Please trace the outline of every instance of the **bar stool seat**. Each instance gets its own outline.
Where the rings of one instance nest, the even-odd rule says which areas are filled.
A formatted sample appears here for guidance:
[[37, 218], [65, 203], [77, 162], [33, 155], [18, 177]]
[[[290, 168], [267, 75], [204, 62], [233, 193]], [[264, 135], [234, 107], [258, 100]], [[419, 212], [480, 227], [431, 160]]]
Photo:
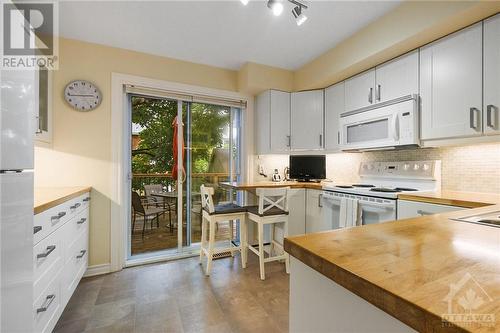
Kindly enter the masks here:
[[[241, 259], [242, 267], [246, 268], [246, 251], [240, 251], [246, 246], [246, 208], [233, 203], [225, 203], [214, 206], [213, 199], [214, 189], [210, 187], [201, 186], [202, 206], [202, 221], [200, 259], [202, 265], [203, 257], [207, 256], [206, 275], [209, 276], [211, 272], [212, 260], [221, 254], [230, 252], [233, 257], [234, 253], [239, 251], [241, 252]], [[215, 236], [218, 222], [229, 221], [230, 228], [229, 245], [215, 248]], [[237, 220], [241, 221], [239, 230], [240, 241], [239, 245], [235, 245], [232, 240], [233, 235], [234, 223]], [[208, 232], [208, 241], [207, 238], [207, 230]]]
[[272, 207], [267, 210], [264, 210], [269, 206], [265, 206], [264, 209], [263, 213], [259, 213], [259, 206], [247, 206], [246, 209], [248, 213], [260, 216], [260, 217], [278, 215], [287, 215], [290, 213], [277, 207]]
[[230, 213], [245, 213], [247, 209], [248, 208], [244, 207], [238, 205], [234, 203], [225, 203], [223, 204], [215, 205], [214, 207], [214, 211], [210, 213], [208, 206], [205, 206], [204, 209], [209, 215], [232, 214]]

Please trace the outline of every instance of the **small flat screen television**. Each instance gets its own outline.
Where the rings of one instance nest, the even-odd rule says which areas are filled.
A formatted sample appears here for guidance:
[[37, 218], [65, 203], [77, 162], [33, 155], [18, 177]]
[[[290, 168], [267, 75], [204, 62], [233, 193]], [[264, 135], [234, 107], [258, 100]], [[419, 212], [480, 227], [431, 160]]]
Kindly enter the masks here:
[[326, 160], [325, 155], [291, 155], [289, 159], [289, 166], [290, 178], [303, 181], [318, 181], [326, 178]]

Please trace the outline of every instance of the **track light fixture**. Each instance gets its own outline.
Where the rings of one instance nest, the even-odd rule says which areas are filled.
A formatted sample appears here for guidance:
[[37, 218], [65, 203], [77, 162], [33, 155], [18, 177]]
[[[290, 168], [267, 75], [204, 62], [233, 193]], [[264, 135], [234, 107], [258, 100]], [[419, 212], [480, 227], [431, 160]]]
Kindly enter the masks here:
[[298, 26], [302, 25], [307, 19], [307, 16], [302, 13], [302, 7], [301, 5], [297, 5], [293, 10], [292, 8], [292, 13], [295, 18], [296, 22]]
[[267, 5], [268, 8], [270, 8], [275, 16], [280, 16], [283, 11], [283, 4], [281, 0], [268, 0]]
[[[308, 18], [304, 13], [304, 9], [308, 9], [308, 6], [304, 4], [301, 0], [286, 0], [296, 6], [292, 9], [292, 13], [298, 26], [302, 25]], [[272, 10], [272, 11], [275, 16], [279, 16], [283, 13], [284, 5], [285, 0], [269, 0], [267, 2], [267, 7]], [[240, 0], [242, 4], [246, 6], [250, 0]]]

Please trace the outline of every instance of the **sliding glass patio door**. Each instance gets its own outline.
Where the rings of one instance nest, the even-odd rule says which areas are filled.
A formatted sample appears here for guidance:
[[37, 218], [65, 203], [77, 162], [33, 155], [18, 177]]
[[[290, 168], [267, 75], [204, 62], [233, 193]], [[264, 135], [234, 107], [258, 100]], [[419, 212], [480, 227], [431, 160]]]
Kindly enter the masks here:
[[[196, 251], [201, 235], [201, 205], [200, 188], [201, 184], [215, 186], [216, 201], [235, 200], [234, 193], [220, 186], [220, 182], [239, 179], [240, 173], [241, 108], [222, 105], [132, 93], [128, 94], [131, 120], [131, 159], [132, 188], [131, 213], [129, 227], [128, 259], [138, 259], [159, 256], [170, 256], [174, 257]], [[178, 175], [172, 174], [175, 163], [183, 166]], [[221, 226], [220, 234], [223, 238], [227, 232], [232, 232], [225, 226]], [[176, 119], [183, 120], [176, 124]]]

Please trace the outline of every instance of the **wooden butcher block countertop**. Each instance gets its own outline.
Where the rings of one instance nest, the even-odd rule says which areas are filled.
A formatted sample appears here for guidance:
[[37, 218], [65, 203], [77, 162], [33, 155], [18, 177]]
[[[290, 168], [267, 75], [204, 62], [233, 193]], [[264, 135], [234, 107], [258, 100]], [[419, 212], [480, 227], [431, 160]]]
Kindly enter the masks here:
[[474, 208], [497, 204], [500, 204], [500, 194], [490, 193], [462, 192], [458, 191], [444, 191], [412, 193], [410, 192], [398, 195], [398, 199], [445, 205], [457, 206], [467, 208]]
[[34, 215], [38, 214], [51, 208], [59, 205], [69, 200], [91, 191], [91, 187], [40, 187], [34, 189]]
[[[420, 332], [500, 332], [500, 228], [450, 220], [465, 215], [500, 210], [500, 204], [466, 211], [461, 211], [338, 230], [285, 238], [285, 248], [288, 253], [312, 268], [401, 321]], [[448, 313], [446, 298], [450, 291], [450, 285], [469, 281], [471, 277], [488, 295], [481, 295], [483, 303], [474, 313], [493, 314], [497, 320], [493, 327], [461, 324], [454, 327], [444, 327], [442, 323], [442, 315]]]
[[321, 190], [324, 185], [329, 184], [328, 182], [317, 182], [319, 183], [311, 182], [285, 181], [280, 182], [264, 181], [249, 183], [241, 182], [221, 182], [220, 185], [227, 188], [231, 188], [237, 190], [253, 191], [258, 188], [278, 188], [282, 187], [299, 188], [304, 188]]

